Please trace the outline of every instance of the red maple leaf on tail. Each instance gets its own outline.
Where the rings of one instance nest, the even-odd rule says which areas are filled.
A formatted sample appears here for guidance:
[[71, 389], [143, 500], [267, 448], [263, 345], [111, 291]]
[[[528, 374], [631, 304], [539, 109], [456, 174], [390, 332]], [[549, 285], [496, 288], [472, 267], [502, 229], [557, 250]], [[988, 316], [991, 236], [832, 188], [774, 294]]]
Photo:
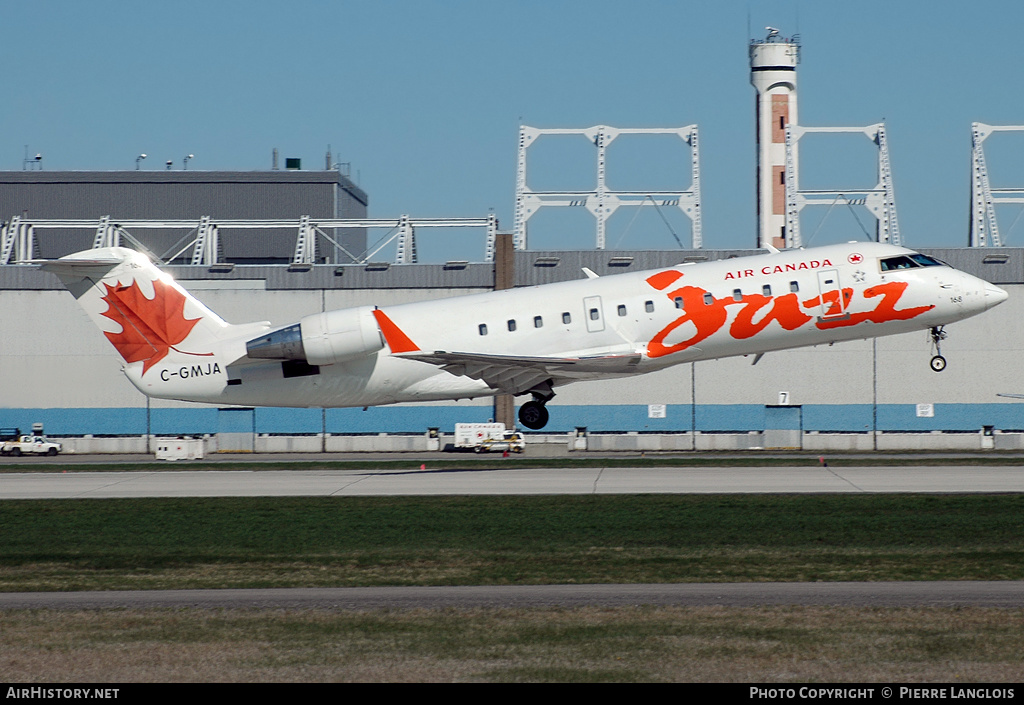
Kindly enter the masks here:
[[[167, 355], [170, 349], [178, 350], [174, 346], [182, 342], [200, 319], [185, 319], [184, 314], [185, 296], [161, 280], [153, 281], [154, 295], [152, 299], [146, 298], [136, 282], [128, 286], [119, 284], [113, 287], [104, 283], [107, 294], [101, 298], [108, 303], [108, 309], [101, 314], [119, 324], [123, 330], [117, 333], [105, 332], [106, 336], [127, 362], [144, 361], [143, 374]], [[209, 355], [213, 353], [186, 353], [190, 354]]]

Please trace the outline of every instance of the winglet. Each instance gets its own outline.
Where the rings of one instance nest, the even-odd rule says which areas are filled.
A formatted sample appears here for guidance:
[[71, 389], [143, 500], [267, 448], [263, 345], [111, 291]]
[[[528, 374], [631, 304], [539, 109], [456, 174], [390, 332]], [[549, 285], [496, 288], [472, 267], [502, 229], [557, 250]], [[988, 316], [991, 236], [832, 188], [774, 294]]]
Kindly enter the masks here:
[[373, 313], [377, 321], [381, 331], [392, 353], [397, 353], [416, 352], [421, 350], [381, 309], [374, 309]]

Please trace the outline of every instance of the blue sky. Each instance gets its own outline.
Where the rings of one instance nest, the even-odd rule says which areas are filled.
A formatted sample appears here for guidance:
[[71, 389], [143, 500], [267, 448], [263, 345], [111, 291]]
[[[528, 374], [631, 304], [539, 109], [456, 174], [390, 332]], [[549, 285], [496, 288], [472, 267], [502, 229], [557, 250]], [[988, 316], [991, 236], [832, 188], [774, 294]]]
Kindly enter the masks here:
[[[149, 154], [143, 168], [160, 169], [192, 152], [189, 169], [268, 170], [275, 146], [284, 157], [300, 157], [305, 168], [322, 168], [327, 145], [369, 195], [371, 217], [480, 217], [494, 210], [504, 228], [512, 229], [518, 125], [540, 127], [673, 127], [696, 123], [700, 126], [705, 247], [750, 247], [755, 241], [754, 92], [749, 83], [747, 42], [769, 24], [802, 38], [802, 62], [798, 68], [800, 120], [806, 126], [887, 124], [901, 229], [906, 243], [916, 247], [961, 246], [967, 242], [971, 121], [1024, 125], [1021, 49], [1024, 3], [999, 0], [948, 2], [918, 0], [677, 2], [393, 0], [374, 2], [186, 0], [163, 3], [1, 0], [4, 16], [0, 169], [21, 170], [26, 147], [49, 169], [133, 169], [139, 152]], [[684, 188], [688, 183], [688, 152], [672, 137], [617, 141], [609, 153], [609, 183], [623, 189]], [[831, 189], [873, 186], [875, 152], [867, 138], [814, 136], [802, 144], [801, 184]], [[530, 151], [533, 188], [571, 188], [592, 186], [594, 151], [582, 138], [543, 138]], [[569, 213], [543, 211], [531, 221], [531, 248], [587, 248], [593, 241], [593, 220], [576, 209]], [[620, 211], [609, 226], [608, 246], [673, 249], [676, 241], [652, 208], [639, 213]], [[814, 244], [861, 238], [871, 216], [842, 208], [804, 211], [803, 235]], [[986, 144], [994, 186], [1024, 186], [1024, 133], [995, 135]], [[480, 258], [483, 235], [447, 232], [419, 235], [423, 259]], [[1024, 246], [1024, 222], [1015, 222], [1020, 210], [1007, 206], [998, 212], [1006, 243]], [[683, 243], [689, 243], [688, 221], [680, 215], [670, 221]]]

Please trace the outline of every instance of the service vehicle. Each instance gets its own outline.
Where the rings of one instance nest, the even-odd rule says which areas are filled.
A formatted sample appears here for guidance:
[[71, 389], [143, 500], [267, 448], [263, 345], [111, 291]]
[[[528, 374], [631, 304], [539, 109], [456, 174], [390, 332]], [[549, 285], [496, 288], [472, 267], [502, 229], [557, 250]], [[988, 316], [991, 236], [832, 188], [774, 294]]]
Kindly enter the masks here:
[[455, 423], [454, 447], [458, 449], [475, 449], [486, 441], [503, 439], [506, 432], [505, 424], [498, 422], [488, 422], [484, 423]]
[[24, 454], [31, 454], [55, 456], [63, 450], [62, 444], [50, 441], [44, 436], [26, 434], [11, 440], [4, 440], [0, 446], [0, 455], [20, 456]]
[[525, 443], [522, 435], [515, 431], [506, 431], [501, 439], [493, 438], [488, 439], [477, 445], [474, 449], [476, 453], [493, 452], [509, 452], [522, 453], [525, 449]]

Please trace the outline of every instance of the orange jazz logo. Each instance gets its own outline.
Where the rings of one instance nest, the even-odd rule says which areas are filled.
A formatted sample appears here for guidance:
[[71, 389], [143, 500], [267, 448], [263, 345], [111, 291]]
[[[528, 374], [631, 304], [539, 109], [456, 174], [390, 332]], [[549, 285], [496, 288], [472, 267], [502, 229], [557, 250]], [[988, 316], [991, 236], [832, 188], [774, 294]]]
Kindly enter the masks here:
[[[777, 296], [749, 293], [730, 298], [717, 298], [701, 287], [679, 285], [685, 274], [676, 270], [666, 270], [648, 277], [645, 281], [653, 288], [663, 292], [680, 310], [680, 315], [654, 335], [647, 347], [648, 357], [657, 358], [685, 350], [696, 345], [722, 330], [728, 324], [728, 333], [733, 339], [742, 340], [756, 336], [774, 322], [784, 330], [795, 331], [815, 319], [814, 313], [825, 312], [814, 325], [821, 330], [852, 326], [865, 322], [883, 323], [888, 321], [908, 320], [935, 307], [928, 305], [897, 310], [897, 304], [908, 286], [907, 282], [895, 281], [864, 288], [861, 302], [871, 308], [839, 317], [833, 317], [854, 305], [854, 290], [850, 288], [826, 292], [808, 300], [800, 301], [796, 292]], [[670, 343], [665, 341], [683, 325], [692, 333], [687, 339]], [[729, 322], [732, 310], [736, 313]]]

